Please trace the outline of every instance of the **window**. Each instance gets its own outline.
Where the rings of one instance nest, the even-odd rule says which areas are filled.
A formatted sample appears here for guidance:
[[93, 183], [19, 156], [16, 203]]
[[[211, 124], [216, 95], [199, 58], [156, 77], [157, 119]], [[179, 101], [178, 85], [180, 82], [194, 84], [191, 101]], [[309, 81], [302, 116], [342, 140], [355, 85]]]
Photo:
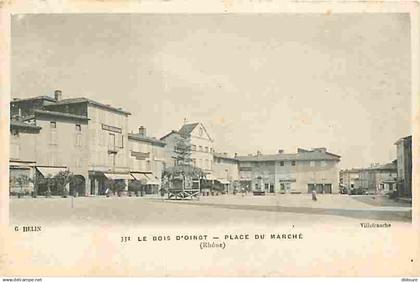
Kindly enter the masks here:
[[284, 166], [284, 161], [280, 161], [280, 166]]
[[81, 146], [81, 134], [77, 134], [76, 137], [75, 142], [75, 146]]
[[206, 158], [205, 163], [205, 168], [209, 168], [208, 160]]
[[115, 134], [110, 133], [108, 136], [108, 149], [113, 150], [115, 149], [115, 144], [116, 146], [115, 141], [116, 141], [115, 138]]
[[193, 166], [196, 166], [196, 159], [192, 159]]
[[76, 131], [81, 132], [81, 125], [79, 124], [77, 124], [75, 125]]
[[55, 130], [51, 130], [50, 135], [50, 144], [54, 145], [57, 144], [57, 135]]
[[291, 164], [293, 166], [297, 165], [296, 164], [296, 161], [292, 161]]
[[199, 151], [203, 151], [203, 147], [201, 146], [199, 146]]
[[192, 145], [192, 151], [196, 151], [197, 147], [196, 149], [196, 145]]
[[310, 161], [310, 167], [315, 167], [315, 161]]
[[205, 147], [205, 152], [209, 152], [209, 148], [207, 147]]
[[51, 121], [50, 124], [50, 128], [56, 128], [56, 122], [55, 121]]
[[120, 135], [118, 135], [118, 146], [119, 148], [123, 148], [124, 146], [124, 135], [122, 134]]

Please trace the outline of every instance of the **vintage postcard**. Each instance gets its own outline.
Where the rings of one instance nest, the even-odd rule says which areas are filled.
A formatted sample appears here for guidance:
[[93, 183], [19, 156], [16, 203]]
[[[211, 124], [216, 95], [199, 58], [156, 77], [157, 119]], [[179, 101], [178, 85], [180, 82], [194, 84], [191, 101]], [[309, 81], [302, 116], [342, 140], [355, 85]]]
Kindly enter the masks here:
[[414, 1], [333, 1], [225, 1], [34, 1], [26, 3], [3, 2], [1, 8], [1, 52], [0, 277], [89, 276], [387, 276], [411, 277], [420, 275], [420, 251], [418, 147], [419, 43], [419, 3]]

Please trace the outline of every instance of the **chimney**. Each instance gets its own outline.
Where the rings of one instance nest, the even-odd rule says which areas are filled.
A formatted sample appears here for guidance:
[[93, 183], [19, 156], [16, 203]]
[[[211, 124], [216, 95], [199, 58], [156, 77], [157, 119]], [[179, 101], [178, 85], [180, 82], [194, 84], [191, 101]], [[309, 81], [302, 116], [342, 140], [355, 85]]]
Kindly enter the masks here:
[[234, 157], [237, 158], [238, 154], [236, 153], [234, 153]]
[[283, 149], [279, 149], [278, 152], [278, 154], [280, 154], [284, 153], [284, 150]]
[[60, 90], [55, 90], [54, 93], [54, 97], [56, 101], [60, 101], [62, 98], [62, 91]]
[[138, 130], [138, 134], [145, 137], [146, 135], [146, 128], [144, 126], [140, 126]]
[[257, 156], [258, 156], [262, 155], [261, 151], [258, 150], [257, 152]]

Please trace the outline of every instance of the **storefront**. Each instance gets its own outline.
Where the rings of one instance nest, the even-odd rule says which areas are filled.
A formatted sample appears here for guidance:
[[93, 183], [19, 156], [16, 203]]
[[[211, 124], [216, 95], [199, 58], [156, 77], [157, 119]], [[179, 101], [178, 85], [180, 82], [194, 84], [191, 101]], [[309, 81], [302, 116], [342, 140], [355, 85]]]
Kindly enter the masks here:
[[90, 188], [90, 195], [105, 195], [111, 191], [123, 190], [124, 191], [128, 190], [128, 181], [134, 179], [132, 175], [128, 173], [115, 173], [109, 172], [91, 171], [89, 172]]
[[23, 161], [11, 161], [9, 164], [9, 184], [10, 192], [9, 190], [10, 195], [21, 194], [29, 194], [34, 192], [35, 166], [35, 162]]
[[69, 169], [65, 166], [36, 166], [36, 194], [39, 195], [48, 195], [48, 194], [57, 196], [61, 196], [62, 192], [63, 191], [59, 191], [59, 188], [54, 178], [61, 172], [65, 172]]

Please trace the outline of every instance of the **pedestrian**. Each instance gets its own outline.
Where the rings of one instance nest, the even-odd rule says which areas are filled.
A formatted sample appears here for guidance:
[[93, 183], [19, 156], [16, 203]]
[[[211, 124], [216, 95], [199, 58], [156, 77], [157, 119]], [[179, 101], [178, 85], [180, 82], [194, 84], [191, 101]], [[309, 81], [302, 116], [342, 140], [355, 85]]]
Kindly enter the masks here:
[[313, 201], [317, 201], [317, 199], [316, 190], [312, 190], [312, 199]]

